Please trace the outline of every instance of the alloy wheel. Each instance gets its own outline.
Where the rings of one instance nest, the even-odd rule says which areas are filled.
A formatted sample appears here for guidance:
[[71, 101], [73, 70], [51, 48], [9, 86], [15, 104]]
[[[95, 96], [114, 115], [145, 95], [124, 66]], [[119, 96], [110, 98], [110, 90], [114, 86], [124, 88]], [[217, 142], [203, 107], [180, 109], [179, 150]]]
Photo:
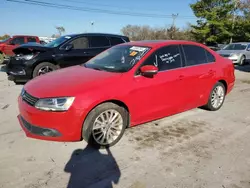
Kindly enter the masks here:
[[225, 92], [223, 87], [219, 85], [215, 87], [212, 93], [211, 103], [213, 107], [217, 109], [218, 108], [222, 105], [225, 95]]
[[48, 66], [43, 66], [45, 67], [40, 68], [38, 72], [38, 76], [45, 74], [49, 72], [52, 72], [53, 70], [54, 69]]
[[92, 132], [93, 137], [98, 144], [103, 145], [108, 145], [115, 141], [119, 136], [122, 132], [123, 124], [123, 119], [121, 115], [118, 111], [111, 109], [113, 110], [108, 110], [101, 113], [95, 120], [93, 125]]

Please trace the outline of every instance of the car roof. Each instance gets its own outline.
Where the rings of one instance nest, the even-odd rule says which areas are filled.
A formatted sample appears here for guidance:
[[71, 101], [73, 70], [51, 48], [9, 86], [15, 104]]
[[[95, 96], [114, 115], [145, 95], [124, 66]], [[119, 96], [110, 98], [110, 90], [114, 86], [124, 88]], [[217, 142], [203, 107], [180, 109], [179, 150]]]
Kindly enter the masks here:
[[186, 44], [201, 45], [199, 46], [203, 45], [196, 42], [183, 40], [145, 40], [141, 41], [135, 41], [127, 43], [120, 44], [122, 45], [126, 45], [130, 44], [128, 45], [142, 46], [154, 48], [156, 47], [160, 47], [165, 45], [174, 44]]
[[106, 36], [121, 37], [127, 37], [123, 35], [122, 35], [107, 33], [78, 33], [80, 34], [76, 34], [64, 35], [67, 36], [73, 37], [80, 36]]
[[14, 35], [12, 36], [11, 37], [11, 38], [16, 37], [37, 37], [39, 36], [29, 35]]

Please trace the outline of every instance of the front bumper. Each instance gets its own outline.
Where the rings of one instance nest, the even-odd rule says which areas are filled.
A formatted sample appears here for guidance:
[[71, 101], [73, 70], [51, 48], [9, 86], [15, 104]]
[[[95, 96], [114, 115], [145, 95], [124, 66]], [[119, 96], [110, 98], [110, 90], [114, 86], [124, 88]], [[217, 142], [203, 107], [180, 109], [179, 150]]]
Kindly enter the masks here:
[[81, 118], [82, 112], [71, 107], [67, 112], [52, 112], [42, 111], [30, 105], [24, 101], [19, 96], [18, 101], [18, 105], [20, 113], [18, 116], [19, 122], [27, 137], [29, 137], [43, 140], [60, 141], [79, 141], [83, 138], [81, 137], [82, 127], [83, 123]]
[[12, 56], [11, 58], [7, 64], [6, 65], [6, 71], [9, 80], [19, 82], [17, 81], [24, 82], [25, 82], [31, 79], [32, 77], [32, 71], [31, 67], [26, 66], [22, 60], [15, 60]]
[[241, 63], [240, 62], [240, 58], [230, 57], [227, 58], [229, 59], [235, 64]]

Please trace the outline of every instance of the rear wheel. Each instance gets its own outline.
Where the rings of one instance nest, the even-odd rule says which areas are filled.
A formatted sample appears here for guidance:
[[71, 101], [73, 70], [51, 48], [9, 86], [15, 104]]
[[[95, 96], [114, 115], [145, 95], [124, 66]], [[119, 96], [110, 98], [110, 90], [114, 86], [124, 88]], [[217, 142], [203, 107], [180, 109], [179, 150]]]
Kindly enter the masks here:
[[224, 84], [220, 83], [222, 82], [217, 82], [219, 83], [216, 83], [211, 92], [210, 95], [207, 105], [206, 104], [205, 108], [211, 111], [215, 111], [219, 110], [222, 106], [224, 102], [225, 98], [226, 92]]
[[126, 109], [113, 103], [104, 103], [98, 106], [90, 112], [85, 121], [83, 126], [82, 135], [85, 141], [86, 141], [93, 146], [99, 148], [106, 148], [110, 147], [114, 145], [121, 139], [128, 124], [128, 113]]
[[43, 63], [38, 64], [35, 68], [33, 72], [33, 78], [35, 78], [36, 77], [47, 73], [50, 72], [57, 70], [58, 68], [57, 66], [51, 63], [47, 62], [43, 62]]

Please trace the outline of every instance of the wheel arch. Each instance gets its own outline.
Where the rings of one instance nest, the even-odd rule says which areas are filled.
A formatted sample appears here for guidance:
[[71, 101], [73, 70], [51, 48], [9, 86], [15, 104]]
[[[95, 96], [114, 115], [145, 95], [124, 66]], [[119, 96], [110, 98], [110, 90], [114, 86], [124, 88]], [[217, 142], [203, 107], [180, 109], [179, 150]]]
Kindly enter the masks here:
[[222, 83], [224, 86], [226, 91], [224, 92], [227, 93], [228, 89], [228, 85], [226, 81], [224, 79], [220, 79], [218, 82]]
[[82, 121], [81, 134], [81, 140], [83, 139], [83, 135], [82, 134], [83, 130], [83, 126], [87, 118], [91, 111], [95, 109], [98, 106], [105, 103], [112, 103], [124, 108], [127, 111], [128, 115], [128, 124], [126, 128], [128, 128], [130, 125], [130, 112], [128, 107], [122, 100], [116, 99], [110, 99], [106, 100], [100, 101], [94, 104], [89, 108]]

